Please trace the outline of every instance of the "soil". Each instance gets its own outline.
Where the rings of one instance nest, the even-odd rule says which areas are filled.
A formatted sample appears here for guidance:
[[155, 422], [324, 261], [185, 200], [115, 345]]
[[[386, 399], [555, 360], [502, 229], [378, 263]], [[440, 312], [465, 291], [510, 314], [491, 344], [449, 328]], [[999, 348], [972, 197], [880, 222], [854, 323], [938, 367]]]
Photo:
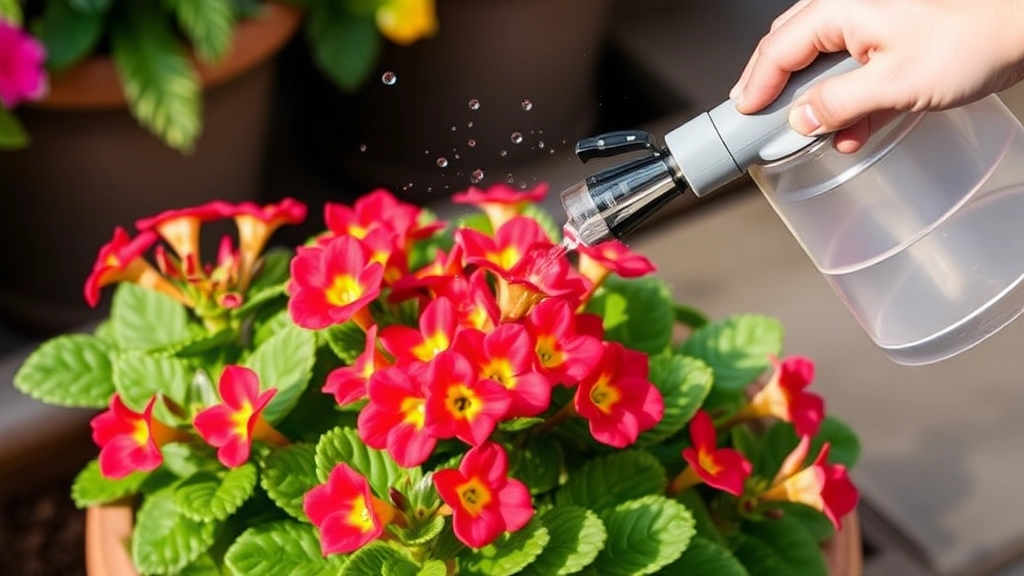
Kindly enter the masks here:
[[12, 497], [0, 504], [0, 574], [7, 576], [85, 576], [84, 545], [85, 511], [76, 509], [70, 498], [70, 478], [44, 484], [35, 489]]

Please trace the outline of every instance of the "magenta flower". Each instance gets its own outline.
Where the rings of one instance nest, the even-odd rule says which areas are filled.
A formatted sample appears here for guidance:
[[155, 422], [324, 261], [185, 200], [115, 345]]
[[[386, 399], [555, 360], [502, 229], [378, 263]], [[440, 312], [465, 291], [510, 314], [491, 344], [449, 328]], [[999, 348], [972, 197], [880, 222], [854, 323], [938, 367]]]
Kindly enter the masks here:
[[690, 465], [673, 480], [669, 489], [672, 494], [677, 493], [690, 486], [703, 482], [710, 486], [738, 497], [743, 494], [745, 483], [753, 469], [752, 464], [739, 452], [730, 448], [717, 448], [716, 428], [706, 410], [699, 410], [690, 422], [689, 429], [692, 446], [682, 450], [682, 457]]
[[522, 324], [501, 324], [488, 333], [471, 328], [460, 332], [453, 346], [453, 350], [465, 356], [477, 371], [477, 378], [491, 380], [502, 385], [510, 392], [512, 401], [506, 417], [521, 417], [538, 415], [549, 407], [551, 395], [551, 382], [537, 371], [537, 358], [532, 338]]
[[21, 102], [27, 100], [37, 100], [44, 97], [48, 89], [48, 79], [45, 69], [46, 51], [41, 42], [19, 28], [0, 19], [0, 104], [11, 110]]
[[101, 448], [98, 461], [101, 474], [108, 478], [122, 478], [135, 471], [149, 472], [162, 465], [163, 459], [160, 449], [163, 445], [181, 439], [178, 431], [153, 418], [152, 413], [157, 397], [151, 398], [141, 413], [135, 412], [125, 404], [116, 393], [111, 399], [109, 409], [93, 418], [91, 424], [93, 441]]
[[194, 427], [206, 442], [218, 449], [217, 455], [222, 464], [231, 468], [239, 467], [248, 460], [253, 440], [262, 440], [278, 445], [286, 444], [287, 440], [263, 419], [262, 412], [277, 391], [273, 388], [260, 393], [258, 376], [250, 369], [235, 365], [228, 365], [224, 370], [219, 380], [218, 391], [223, 403], [205, 408], [194, 417]]
[[478, 378], [476, 370], [467, 358], [451, 350], [440, 354], [427, 365], [427, 389], [426, 420], [429, 432], [440, 439], [456, 437], [471, 445], [478, 446], [485, 442], [495, 428], [499, 420], [506, 416], [512, 400], [510, 391], [494, 380]]
[[574, 405], [578, 413], [589, 421], [589, 428], [594, 438], [600, 442], [618, 448], [623, 448], [635, 442], [640, 433], [655, 426], [662, 418], [664, 409], [663, 400], [659, 391], [648, 379], [648, 360], [645, 354], [628, 349], [616, 342], [604, 342], [604, 351], [595, 369], [581, 381], [574, 397]]
[[288, 308], [294, 322], [304, 328], [318, 330], [353, 319], [366, 330], [372, 323], [367, 306], [380, 294], [384, 268], [380, 263], [370, 261], [365, 249], [357, 238], [350, 236], [338, 236], [323, 246], [299, 247], [291, 263], [291, 280], [288, 286], [290, 297]]
[[343, 462], [333, 468], [326, 483], [316, 486], [305, 494], [303, 500], [303, 510], [311, 521], [319, 529], [322, 554], [351, 553], [383, 534], [384, 528], [395, 516], [395, 510], [387, 503], [373, 496], [367, 480]]
[[437, 438], [428, 432], [425, 425], [426, 397], [425, 385], [426, 375], [425, 364], [420, 363], [402, 367], [387, 367], [372, 374], [367, 385], [369, 402], [359, 413], [357, 428], [359, 436], [367, 446], [380, 450], [386, 449], [390, 456], [401, 466], [412, 467], [422, 464], [430, 455], [437, 443]]

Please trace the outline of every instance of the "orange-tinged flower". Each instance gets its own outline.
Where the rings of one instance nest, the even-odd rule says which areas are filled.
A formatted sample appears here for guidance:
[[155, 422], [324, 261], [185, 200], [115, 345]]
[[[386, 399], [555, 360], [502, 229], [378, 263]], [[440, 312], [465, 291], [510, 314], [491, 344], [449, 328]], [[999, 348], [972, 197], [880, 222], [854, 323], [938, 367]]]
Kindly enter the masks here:
[[454, 304], [457, 320], [460, 325], [486, 331], [493, 329], [499, 321], [499, 308], [498, 303], [487, 281], [486, 270], [478, 269], [469, 275], [465, 274], [450, 278], [447, 282], [437, 284], [434, 289], [437, 296], [447, 298]]
[[546, 298], [558, 298], [567, 301], [573, 308], [577, 308], [585, 294], [589, 293], [589, 281], [578, 274], [570, 264], [563, 249], [547, 244], [539, 243], [533, 245], [511, 269], [501, 272], [497, 285], [499, 307], [503, 321], [517, 321], [525, 315], [538, 303]]
[[850, 479], [846, 467], [838, 464], [827, 464], [827, 458], [830, 447], [829, 443], [824, 443], [815, 461], [810, 466], [795, 472], [791, 471], [803, 462], [809, 449], [810, 437], [804, 436], [795, 450], [788, 456], [772, 486], [758, 497], [759, 502], [786, 501], [804, 504], [822, 512], [838, 530], [841, 526], [841, 519], [855, 508], [859, 499], [859, 492]]
[[397, 237], [393, 232], [380, 228], [376, 228], [368, 232], [366, 236], [362, 239], [362, 243], [366, 250], [370, 261], [379, 263], [384, 267], [383, 282], [387, 285], [392, 285], [408, 275], [408, 254], [396, 243]]
[[157, 468], [164, 462], [160, 450], [163, 445], [177, 440], [181, 437], [178, 431], [156, 420], [152, 414], [157, 397], [151, 398], [141, 413], [135, 412], [125, 405], [119, 396], [115, 394], [111, 399], [109, 409], [93, 418], [91, 424], [93, 441], [101, 448], [98, 461], [101, 474], [109, 478], [122, 478], [133, 472], [140, 471], [148, 472]]
[[418, 329], [400, 325], [393, 325], [385, 327], [380, 334], [381, 343], [384, 349], [395, 358], [396, 365], [404, 365], [414, 362], [427, 362], [450, 347], [460, 326], [456, 316], [454, 304], [447, 298], [439, 297], [428, 304], [420, 316]]
[[709, 415], [703, 410], [699, 410], [691, 420], [689, 427], [692, 446], [682, 450], [682, 457], [690, 465], [672, 481], [669, 491], [674, 494], [702, 481], [712, 487], [737, 496], [743, 495], [745, 482], [752, 472], [752, 464], [739, 452], [730, 448], [718, 448], [715, 427]]
[[443, 222], [421, 224], [422, 209], [414, 205], [397, 200], [394, 195], [384, 189], [377, 189], [370, 193], [362, 196], [351, 207], [342, 204], [330, 203], [325, 204], [325, 221], [330, 234], [322, 240], [328, 241], [335, 236], [352, 236], [362, 240], [371, 229], [383, 228], [395, 234], [399, 248], [403, 250], [407, 249], [410, 241], [428, 237], [445, 226]]
[[578, 414], [588, 420], [591, 433], [596, 440], [617, 448], [623, 448], [635, 442], [640, 433], [656, 425], [662, 418], [664, 409], [663, 400], [659, 391], [648, 379], [648, 360], [646, 355], [628, 349], [616, 342], [604, 342], [602, 355], [594, 370], [581, 381], [574, 397], [574, 406]]
[[630, 250], [625, 244], [618, 240], [609, 240], [593, 246], [579, 245], [576, 249], [579, 256], [579, 272], [590, 281], [590, 290], [583, 300], [588, 300], [590, 295], [605, 281], [609, 274], [614, 273], [623, 278], [630, 278], [644, 276], [655, 271], [654, 265], [645, 257]]
[[401, 367], [388, 367], [372, 373], [367, 386], [369, 402], [359, 413], [357, 429], [360, 437], [367, 446], [381, 450], [385, 449], [398, 464], [405, 467], [414, 467], [420, 465], [429, 457], [437, 442], [437, 438], [428, 432], [425, 421], [426, 407], [426, 364], [419, 363]]
[[452, 201], [457, 204], [471, 204], [481, 209], [487, 215], [493, 229], [497, 230], [509, 220], [523, 213], [525, 207], [542, 201], [548, 190], [548, 185], [544, 183], [539, 184], [530, 190], [522, 191], [501, 183], [497, 183], [484, 190], [471, 186], [463, 193], [453, 194]]
[[488, 442], [480, 446], [472, 448], [466, 453], [457, 469], [445, 469], [434, 472], [433, 481], [441, 498], [453, 511], [453, 529], [457, 538], [471, 548], [480, 548], [492, 542], [503, 533], [522, 529], [534, 515], [531, 498], [527, 488], [521, 481], [508, 477], [508, 463], [505, 451], [497, 444]]
[[203, 223], [231, 216], [235, 213], [235, 207], [229, 203], [219, 200], [215, 200], [196, 207], [164, 211], [152, 217], [141, 219], [136, 222], [136, 228], [141, 232], [152, 230], [156, 231], [171, 247], [182, 261], [193, 261], [198, 262], [200, 251], [199, 244], [200, 228]]
[[814, 365], [811, 360], [800, 356], [791, 356], [780, 361], [776, 358], [771, 358], [774, 370], [768, 382], [737, 415], [736, 419], [744, 419], [764, 417], [774, 417], [793, 424], [798, 436], [815, 436], [825, 415], [824, 400], [818, 395], [806, 392], [805, 388], [811, 384], [814, 374]]
[[409, 45], [421, 39], [433, 36], [438, 31], [438, 22], [435, 4], [435, 0], [386, 0], [378, 8], [375, 14], [376, 23], [381, 34], [396, 44], [403, 46]]
[[288, 285], [289, 299], [288, 308], [294, 322], [301, 327], [317, 330], [353, 319], [366, 329], [372, 324], [367, 306], [379, 295], [383, 276], [383, 267], [380, 263], [370, 261], [360, 241], [352, 236], [338, 236], [322, 246], [299, 247], [291, 263], [291, 280]]
[[153, 232], [142, 232], [132, 240], [122, 227], [116, 227], [111, 240], [100, 248], [96, 261], [91, 272], [84, 285], [84, 298], [91, 307], [95, 307], [99, 302], [101, 288], [117, 282], [130, 282], [165, 294], [186, 305], [190, 305], [189, 299], [145, 259], [144, 255], [157, 240], [157, 235]]
[[287, 224], [299, 224], [305, 220], [307, 213], [306, 205], [292, 198], [285, 198], [278, 203], [261, 206], [251, 202], [242, 202], [236, 207], [233, 214], [239, 237], [240, 264], [239, 275], [243, 287], [247, 286], [253, 266], [265, 247], [271, 235], [280, 227]]
[[460, 354], [449, 350], [440, 354], [429, 363], [427, 369], [427, 388], [426, 421], [430, 433], [439, 438], [449, 438], [456, 437], [471, 445], [479, 446], [490, 436], [500, 419], [506, 416], [512, 400], [510, 391], [494, 380], [478, 378], [477, 373], [470, 361]]
[[303, 510], [319, 531], [322, 555], [326, 556], [332, 554], [353, 552], [382, 535], [385, 527], [395, 517], [395, 510], [387, 503], [373, 496], [367, 480], [344, 463], [339, 463], [331, 470], [327, 482], [310, 489], [303, 497]]
[[555, 298], [550, 298], [542, 301], [533, 308], [525, 319], [523, 324], [531, 335], [535, 344], [535, 351], [540, 364], [540, 370], [552, 384], [575, 385], [588, 375], [598, 363], [603, 353], [603, 347], [600, 339], [580, 329], [580, 322], [588, 323], [592, 315], [574, 315], [570, 305], [563, 300]]
[[241, 466], [248, 460], [253, 440], [261, 440], [277, 445], [287, 444], [287, 440], [263, 419], [262, 412], [277, 391], [273, 388], [260, 392], [259, 378], [251, 369], [235, 365], [228, 365], [224, 370], [219, 380], [218, 391], [223, 403], [205, 408], [194, 417], [193, 423], [196, 430], [205, 441], [218, 449], [217, 455], [222, 464], [230, 468]]

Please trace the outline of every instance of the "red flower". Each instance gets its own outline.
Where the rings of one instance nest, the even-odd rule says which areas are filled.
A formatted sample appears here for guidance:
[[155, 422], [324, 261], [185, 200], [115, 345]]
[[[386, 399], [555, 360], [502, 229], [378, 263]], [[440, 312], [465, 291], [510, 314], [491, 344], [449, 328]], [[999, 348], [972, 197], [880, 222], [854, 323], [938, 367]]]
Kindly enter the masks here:
[[479, 446], [490, 436], [499, 420], [505, 416], [511, 403], [511, 393], [502, 385], [492, 380], [478, 380], [476, 371], [467, 358], [451, 350], [440, 354], [429, 363], [427, 373], [428, 391], [426, 409], [427, 424], [431, 434], [440, 438], [456, 437], [474, 446]]
[[539, 360], [542, 372], [552, 384], [575, 385], [588, 375], [601, 358], [603, 350], [600, 340], [579, 330], [578, 324], [583, 317], [575, 315], [567, 302], [554, 298], [549, 298], [536, 305], [524, 320], [524, 324], [535, 342], [535, 350]]
[[628, 349], [616, 342], [604, 342], [602, 355], [595, 369], [581, 381], [574, 397], [574, 405], [577, 412], [589, 421], [590, 431], [596, 440], [617, 448], [623, 448], [635, 442], [640, 433], [656, 425], [663, 416], [663, 400], [658, 390], [648, 379], [648, 361], [646, 355]]
[[412, 364], [405, 367], [389, 367], [372, 373], [367, 386], [369, 402], [359, 413], [357, 427], [360, 438], [371, 448], [386, 450], [397, 463], [405, 467], [415, 467], [426, 461], [436, 444], [437, 439], [426, 430], [425, 422], [426, 402], [425, 377], [426, 366], [422, 364]]
[[468, 329], [460, 332], [452, 349], [464, 355], [475, 368], [478, 378], [494, 381], [504, 386], [511, 394], [511, 403], [506, 417], [535, 416], [550, 407], [551, 385], [547, 378], [536, 371], [537, 360], [533, 342], [525, 327], [519, 324], [501, 324], [488, 333], [473, 329]]
[[490, 269], [501, 275], [512, 269], [537, 243], [552, 248], [552, 243], [538, 223], [532, 218], [524, 216], [516, 216], [497, 229], [493, 237], [469, 228], [462, 228], [456, 231], [456, 241], [464, 250], [466, 262]]
[[23, 100], [38, 100], [45, 96], [48, 89], [48, 82], [45, 64], [47, 56], [45, 47], [39, 40], [10, 23], [0, 19], [0, 105], [11, 110]]
[[828, 464], [826, 460], [830, 447], [828, 443], [823, 444], [820, 453], [811, 465], [794, 473], [792, 471], [801, 465], [809, 450], [810, 440], [809, 436], [803, 436], [798, 446], [787, 458], [771, 487], [759, 497], [760, 502], [786, 501], [804, 504], [822, 512], [838, 530], [841, 526], [841, 519], [855, 508], [859, 499], [859, 493], [849, 477], [845, 466]]
[[262, 412], [276, 393], [276, 388], [260, 392], [258, 376], [250, 369], [235, 365], [230, 365], [224, 368], [218, 384], [218, 391], [223, 403], [208, 407], [196, 414], [193, 420], [194, 428], [206, 442], [218, 449], [217, 455], [221, 463], [230, 468], [241, 466], [249, 459], [252, 440], [262, 440], [280, 445], [288, 442], [262, 418]]
[[619, 240], [609, 240], [593, 246], [578, 245], [576, 249], [579, 255], [579, 272], [590, 281], [590, 292], [584, 300], [589, 299], [589, 295], [601, 285], [611, 272], [623, 278], [639, 277], [656, 271], [654, 265], [645, 257], [633, 252]]
[[109, 478], [122, 478], [135, 471], [151, 471], [159, 467], [163, 461], [160, 447], [179, 438], [178, 432], [153, 418], [152, 413], [156, 400], [156, 396], [150, 399], [141, 413], [135, 412], [126, 406], [116, 393], [111, 399], [109, 409], [93, 418], [91, 424], [93, 441], [100, 447], [98, 463], [102, 475]]
[[682, 450], [682, 457], [690, 466], [674, 479], [669, 489], [673, 494], [702, 481], [710, 486], [738, 497], [743, 494], [745, 482], [752, 472], [752, 464], [739, 452], [730, 448], [718, 448], [715, 427], [709, 415], [701, 409], [692, 419], [689, 426], [692, 446]]
[[387, 360], [377, 347], [377, 336], [378, 328], [375, 324], [366, 333], [366, 342], [364, 351], [355, 361], [352, 366], [342, 366], [331, 371], [327, 377], [323, 392], [333, 394], [338, 404], [343, 406], [367, 397], [367, 384], [370, 377], [373, 373], [387, 365]]
[[381, 343], [385, 350], [395, 358], [396, 364], [403, 365], [417, 361], [426, 362], [449, 348], [459, 327], [453, 303], [448, 298], [440, 297], [428, 303], [419, 320], [419, 329], [401, 325], [393, 325], [385, 327], [380, 334]]
[[384, 268], [383, 280], [385, 284], [392, 285], [408, 275], [408, 257], [406, 253], [396, 242], [397, 237], [394, 233], [382, 228], [374, 228], [362, 239], [362, 243], [367, 252], [370, 261], [380, 263]]
[[367, 329], [369, 324], [367, 305], [379, 295], [384, 266], [375, 262], [370, 262], [364, 248], [358, 239], [348, 236], [339, 236], [321, 247], [299, 247], [291, 263], [291, 280], [287, 288], [291, 296], [288, 306], [293, 321], [299, 326], [310, 329], [322, 329], [335, 324], [339, 324], [353, 318]]
[[455, 204], [471, 204], [483, 210], [488, 217], [494, 230], [498, 229], [507, 221], [521, 214], [527, 205], [541, 202], [548, 191], [548, 185], [544, 183], [539, 184], [531, 190], [525, 191], [518, 190], [504, 184], [499, 183], [491, 186], [486, 191], [470, 186], [465, 193], [454, 194], [451, 199]]
[[532, 307], [545, 298], [552, 297], [563, 299], [576, 308], [590, 289], [589, 281], [577, 274], [565, 256], [564, 250], [560, 247], [539, 243], [533, 245], [511, 269], [500, 273], [498, 284], [498, 299], [503, 321], [513, 321], [522, 318]]
[[303, 500], [303, 510], [320, 532], [321, 551], [323, 555], [354, 552], [369, 542], [381, 536], [385, 527], [394, 517], [395, 511], [389, 504], [373, 496], [368, 481], [343, 462], [333, 468], [326, 483], [314, 487], [305, 494]]
[[774, 371], [768, 382], [736, 417], [740, 419], [755, 418], [771, 416], [793, 424], [798, 436], [813, 436], [817, 433], [825, 414], [824, 401], [820, 396], [803, 390], [812, 382], [814, 375], [814, 365], [812, 360], [799, 356], [791, 356], [780, 361], [772, 357]]
[[101, 288], [117, 282], [131, 282], [163, 293], [185, 304], [189, 303], [188, 299], [178, 288], [173, 285], [145, 260], [144, 255], [157, 240], [157, 235], [153, 232], [142, 232], [132, 240], [123, 228], [117, 227], [111, 240], [100, 248], [96, 261], [91, 272], [84, 285], [84, 298], [91, 307], [95, 307], [99, 302]]
[[418, 223], [423, 211], [417, 206], [399, 201], [388, 190], [378, 189], [357, 199], [352, 207], [340, 204], [329, 203], [325, 204], [325, 221], [328, 229], [336, 236], [353, 236], [359, 239], [364, 238], [368, 232], [376, 228], [383, 228], [395, 234], [400, 248], [404, 250], [412, 240], [428, 237], [445, 225], [441, 222], [422, 225]]
[[450, 300], [455, 306], [455, 311], [459, 324], [485, 331], [493, 328], [499, 322], [499, 308], [493, 292], [488, 284], [485, 270], [478, 269], [468, 276], [464, 274], [450, 278], [447, 282], [439, 284], [434, 288], [439, 297], [444, 297]]
[[192, 260], [198, 262], [200, 251], [199, 245], [200, 227], [203, 223], [231, 216], [235, 213], [235, 207], [227, 202], [216, 200], [195, 207], [165, 211], [154, 216], [136, 221], [136, 228], [140, 231], [154, 230], [169, 244], [182, 261]]
[[525, 526], [533, 516], [534, 511], [527, 487], [521, 482], [508, 476], [507, 455], [499, 445], [489, 442], [467, 451], [458, 469], [445, 469], [434, 472], [433, 481], [441, 498], [453, 511], [453, 527], [456, 537], [468, 546], [478, 548], [485, 546], [507, 531], [516, 531]]
[[288, 224], [299, 224], [305, 220], [307, 213], [306, 205], [292, 198], [285, 198], [278, 203], [261, 206], [251, 202], [242, 202], [235, 208], [234, 218], [238, 232], [241, 258], [240, 275], [243, 285], [247, 285], [254, 264], [266, 245], [269, 238], [280, 226]]

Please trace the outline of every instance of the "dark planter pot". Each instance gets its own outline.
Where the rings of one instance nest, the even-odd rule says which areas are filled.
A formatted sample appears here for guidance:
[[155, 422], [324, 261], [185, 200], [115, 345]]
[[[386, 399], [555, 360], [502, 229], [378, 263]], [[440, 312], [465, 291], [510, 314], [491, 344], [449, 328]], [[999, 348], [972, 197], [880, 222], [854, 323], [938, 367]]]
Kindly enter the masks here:
[[20, 107], [18, 113], [34, 141], [26, 150], [0, 155], [0, 175], [4, 188], [3, 208], [0, 212], [0, 244], [9, 247], [0, 253], [0, 318], [27, 333], [45, 334], [61, 331], [101, 317], [83, 303], [82, 288], [100, 246], [110, 238], [115, 225], [130, 227], [136, 219], [168, 209], [185, 207], [218, 198], [233, 201], [258, 198], [266, 146], [275, 55], [298, 28], [302, 16], [295, 8], [269, 3], [266, 17], [242, 23], [236, 32], [234, 50], [224, 63], [200, 69], [204, 85], [204, 130], [193, 154], [185, 155], [171, 149], [137, 125], [126, 109], [111, 60], [98, 57], [53, 80], [50, 98], [36, 105]]
[[[383, 185], [408, 201], [437, 201], [476, 182], [481, 186], [496, 182], [530, 182], [528, 166], [590, 134], [597, 121], [597, 80], [611, 4], [608, 0], [438, 0], [439, 34], [404, 48], [388, 44], [375, 73], [355, 94], [343, 94], [315, 70], [302, 84], [304, 117], [299, 120], [303, 130], [298, 139], [325, 179], [355, 195]], [[393, 85], [382, 79], [393, 73]]]

